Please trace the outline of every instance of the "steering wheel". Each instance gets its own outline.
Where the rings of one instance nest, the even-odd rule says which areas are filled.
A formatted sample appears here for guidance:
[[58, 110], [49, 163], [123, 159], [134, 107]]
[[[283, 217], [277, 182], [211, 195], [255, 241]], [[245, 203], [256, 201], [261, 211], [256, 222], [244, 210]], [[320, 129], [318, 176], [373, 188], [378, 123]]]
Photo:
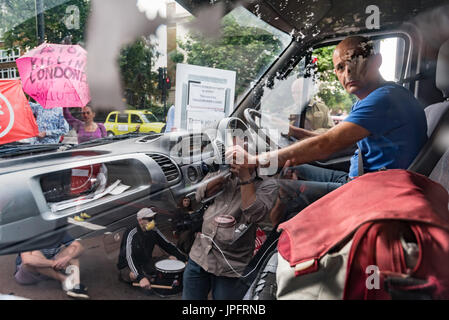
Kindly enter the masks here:
[[[259, 118], [261, 121], [262, 115], [258, 110], [248, 108], [244, 110], [244, 117], [251, 129], [255, 131], [257, 135], [259, 135], [260, 137], [265, 139], [265, 141], [270, 148], [271, 150], [271, 146], [275, 146], [277, 150], [281, 148], [275, 141], [267, 132], [267, 130], [263, 130], [256, 122], [256, 118]], [[261, 132], [265, 136], [260, 136]]]

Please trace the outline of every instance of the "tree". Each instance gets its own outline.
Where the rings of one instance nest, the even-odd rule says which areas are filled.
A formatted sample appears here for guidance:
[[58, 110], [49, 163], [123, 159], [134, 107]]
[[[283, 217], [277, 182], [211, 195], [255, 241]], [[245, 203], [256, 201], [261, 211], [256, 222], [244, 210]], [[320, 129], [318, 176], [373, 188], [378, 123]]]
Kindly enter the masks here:
[[[48, 43], [61, 43], [66, 36], [71, 36], [72, 43], [84, 43], [84, 27], [86, 24], [90, 6], [90, 0], [71, 0], [67, 1], [55, 0], [44, 0], [45, 36]], [[36, 27], [36, 16], [34, 0], [19, 1], [9, 0], [4, 0], [0, 9], [1, 14], [0, 18], [5, 46], [10, 48], [19, 47], [24, 51], [37, 46]]]
[[128, 104], [141, 108], [147, 108], [153, 104], [154, 97], [158, 95], [159, 91], [157, 88], [157, 73], [152, 71], [155, 62], [160, 54], [150, 42], [144, 38], [139, 39], [139, 40], [123, 49], [119, 59], [119, 63], [121, 71], [123, 88], [125, 92], [125, 96]]
[[[150, 72], [159, 54], [155, 52], [154, 48], [146, 39], [141, 39], [123, 49], [118, 60], [122, 74], [123, 88], [124, 94], [129, 104], [141, 108], [151, 105], [152, 96], [157, 94], [154, 85], [154, 72]], [[90, 9], [90, 0], [44, 0], [45, 36], [48, 43], [61, 43], [65, 37], [71, 35], [71, 43], [84, 45], [85, 28]], [[34, 0], [17, 1], [13, 0], [2, 0], [0, 7], [0, 27], [4, 32], [3, 39], [7, 48], [20, 47], [22, 52], [37, 46], [36, 17]]]
[[[264, 70], [279, 51], [281, 47], [281, 43], [276, 37], [260, 28], [244, 26], [239, 25], [236, 20], [232, 15], [228, 15], [223, 18], [222, 25], [222, 37], [215, 39], [206, 38], [198, 33], [193, 32], [189, 33], [186, 40], [178, 42], [179, 47], [185, 51], [186, 55], [186, 62], [189, 64], [236, 71], [237, 75], [236, 86], [236, 95], [241, 94], [257, 77], [260, 72]], [[175, 57], [179, 58], [177, 54]]]

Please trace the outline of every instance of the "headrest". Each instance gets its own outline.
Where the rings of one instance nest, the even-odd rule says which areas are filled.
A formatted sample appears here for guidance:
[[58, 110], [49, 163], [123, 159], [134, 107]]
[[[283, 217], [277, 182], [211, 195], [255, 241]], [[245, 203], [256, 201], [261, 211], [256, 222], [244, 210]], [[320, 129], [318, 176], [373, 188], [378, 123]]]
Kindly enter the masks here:
[[449, 98], [449, 40], [448, 40], [442, 44], [439, 50], [438, 58], [437, 62], [436, 71], [436, 85], [439, 90], [442, 91], [444, 98]]

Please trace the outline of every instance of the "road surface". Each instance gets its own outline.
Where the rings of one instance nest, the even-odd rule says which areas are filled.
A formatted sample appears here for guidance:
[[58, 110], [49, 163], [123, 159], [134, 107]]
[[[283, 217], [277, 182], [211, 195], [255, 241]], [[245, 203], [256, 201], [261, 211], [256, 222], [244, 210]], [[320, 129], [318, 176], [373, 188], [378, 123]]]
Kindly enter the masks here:
[[[87, 239], [81, 241], [85, 249], [84, 253], [80, 258], [81, 267], [80, 268], [82, 283], [87, 286], [89, 295], [92, 300], [181, 300], [181, 295], [172, 296], [163, 298], [156, 295], [148, 295], [139, 288], [131, 286], [125, 283], [118, 281], [116, 265], [118, 254], [118, 245], [112, 250], [104, 243], [103, 236]], [[35, 285], [25, 286], [18, 284], [14, 279], [13, 274], [15, 270], [15, 261], [16, 255], [8, 255], [4, 256], [0, 256], [0, 294], [7, 295], [13, 295], [29, 299], [48, 300], [73, 300], [69, 297], [63, 291], [59, 282], [53, 280], [43, 281]], [[154, 254], [157, 259], [165, 258], [164, 253], [159, 250], [155, 250]]]

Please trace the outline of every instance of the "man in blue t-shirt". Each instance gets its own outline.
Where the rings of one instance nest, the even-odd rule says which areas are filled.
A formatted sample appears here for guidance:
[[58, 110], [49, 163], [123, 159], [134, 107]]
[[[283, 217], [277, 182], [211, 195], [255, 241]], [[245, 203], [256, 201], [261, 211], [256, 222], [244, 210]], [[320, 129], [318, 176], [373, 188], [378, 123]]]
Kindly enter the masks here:
[[[359, 100], [354, 105], [348, 117], [342, 122], [321, 135], [302, 129], [308, 138], [279, 150], [252, 156], [238, 146], [234, 146], [232, 150], [227, 150], [227, 158], [244, 159], [249, 167], [253, 164], [264, 166], [275, 165], [288, 167], [297, 166], [288, 174], [298, 181], [282, 180], [278, 202], [275, 207], [277, 211], [288, 205], [288, 211], [298, 212], [309, 204], [364, 172], [372, 172], [385, 169], [407, 169], [427, 140], [427, 124], [423, 107], [408, 90], [403, 87], [384, 80], [379, 71], [382, 61], [381, 55], [373, 52], [373, 47], [368, 39], [360, 36], [351, 36], [339, 43], [333, 53], [334, 71], [343, 87], [348, 93], [356, 95]], [[357, 143], [359, 149], [352, 158], [349, 173], [315, 167], [304, 163], [323, 159]], [[359, 170], [358, 152], [362, 155], [363, 170]]]

